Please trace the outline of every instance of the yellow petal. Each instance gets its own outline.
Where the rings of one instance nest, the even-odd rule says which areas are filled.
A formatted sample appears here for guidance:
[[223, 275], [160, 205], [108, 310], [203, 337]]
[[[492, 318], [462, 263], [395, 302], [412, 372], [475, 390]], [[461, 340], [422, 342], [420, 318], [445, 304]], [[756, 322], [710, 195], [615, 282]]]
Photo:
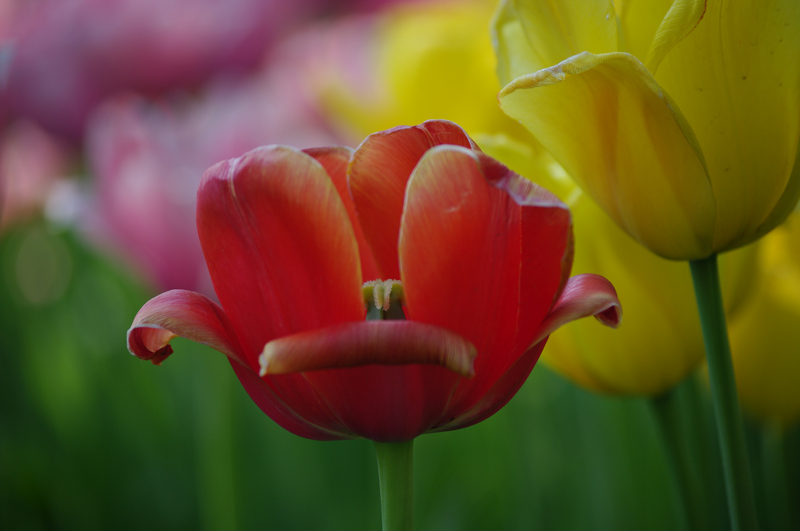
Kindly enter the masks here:
[[656, 33], [646, 59], [645, 63], [650, 73], [655, 73], [659, 65], [667, 53], [679, 42], [683, 39], [698, 25], [706, 10], [706, 0], [676, 0], [672, 5], [665, 16]]
[[694, 259], [708, 256], [712, 251], [715, 216], [715, 200], [704, 166], [702, 155], [693, 134], [677, 108], [639, 61], [629, 54], [618, 53], [598, 55], [582, 53], [548, 69], [515, 80], [500, 92], [501, 109], [527, 127], [589, 195], [628, 233], [655, 253], [671, 259]]
[[709, 0], [705, 14], [695, 29], [668, 52], [657, 71], [656, 79], [677, 103], [702, 147], [717, 203], [718, 221], [714, 238], [714, 250], [723, 250], [749, 242], [772, 228], [788, 214], [797, 198], [800, 174], [795, 168], [800, 132], [800, 6], [796, 0], [754, 0], [731, 2]]
[[621, 0], [613, 2], [558, 2], [501, 0], [492, 21], [493, 40], [498, 61], [498, 77], [504, 85], [517, 77], [546, 68], [581, 52], [604, 53], [620, 51], [632, 54], [644, 61], [650, 52], [659, 61], [672, 45], [686, 35], [702, 16], [704, 0], [654, 0], [648, 2]]
[[501, 0], [492, 19], [491, 28], [491, 35], [497, 61], [497, 77], [502, 85], [506, 85], [514, 79], [523, 75], [538, 71], [553, 64], [544, 62], [549, 58], [541, 56], [532, 46], [527, 36], [512, 0]]
[[618, 51], [629, 53], [644, 61], [648, 54], [657, 31], [665, 15], [669, 11], [673, 0], [653, 0], [646, 2], [638, 0], [614, 0], [619, 29], [619, 44]]
[[535, 62], [540, 65], [537, 70], [553, 65], [581, 52], [586, 51], [597, 54], [617, 51], [617, 22], [613, 3], [609, 0], [511, 0], [515, 12], [523, 27], [531, 48], [536, 55]]

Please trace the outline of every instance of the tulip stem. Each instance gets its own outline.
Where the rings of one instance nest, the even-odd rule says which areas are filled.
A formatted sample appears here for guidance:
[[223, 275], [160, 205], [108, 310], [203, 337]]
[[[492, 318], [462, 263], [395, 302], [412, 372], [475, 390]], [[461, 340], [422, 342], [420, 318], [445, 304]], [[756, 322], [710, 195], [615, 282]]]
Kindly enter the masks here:
[[669, 472], [679, 511], [678, 517], [681, 528], [693, 531], [703, 531], [709, 529], [708, 505], [699, 481], [696, 458], [693, 454], [689, 438], [693, 436], [684, 415], [689, 405], [691, 388], [694, 384], [691, 377], [685, 381], [662, 395], [653, 398], [650, 402], [662, 441]]
[[412, 531], [414, 526], [413, 491], [413, 440], [397, 443], [383, 443], [375, 442], [378, 466], [382, 514], [382, 531]]
[[707, 258], [689, 262], [691, 269], [705, 346], [712, 400], [716, 418], [732, 531], [749, 531], [758, 529], [752, 480], [735, 380], [720, 286], [717, 256], [714, 254]]
[[786, 472], [787, 466], [785, 450], [784, 430], [781, 425], [773, 424], [768, 424], [762, 427], [763, 445], [762, 449], [763, 481], [767, 513], [770, 529], [777, 531], [787, 531], [798, 528], [793, 520], [789, 502], [788, 489], [789, 484]]

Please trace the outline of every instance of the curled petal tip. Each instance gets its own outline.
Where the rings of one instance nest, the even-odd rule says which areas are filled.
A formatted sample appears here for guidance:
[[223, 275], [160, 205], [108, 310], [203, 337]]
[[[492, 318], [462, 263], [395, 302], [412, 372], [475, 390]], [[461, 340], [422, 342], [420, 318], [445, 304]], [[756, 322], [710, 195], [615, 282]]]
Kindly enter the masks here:
[[411, 321], [371, 321], [344, 324], [300, 333], [270, 341], [259, 356], [260, 376], [284, 374], [317, 370], [344, 368], [375, 364], [385, 365], [430, 364], [440, 365], [465, 377], [473, 377], [477, 350], [473, 344], [456, 333], [441, 327]]
[[127, 335], [128, 350], [137, 358], [150, 361], [159, 366], [173, 351], [169, 341], [179, 336], [211, 347], [242, 363], [242, 359], [223, 310], [214, 302], [199, 294], [181, 290], [172, 290], [156, 297], [147, 302], [136, 315]]
[[176, 335], [161, 327], [140, 323], [138, 314], [134, 324], [128, 331], [127, 336], [128, 351], [133, 355], [141, 360], [150, 361], [155, 365], [161, 365], [162, 362], [173, 353], [173, 349], [169, 343]]
[[160, 348], [158, 348], [153, 351], [137, 349], [135, 353], [131, 347], [128, 347], [128, 351], [134, 356], [142, 360], [151, 362], [154, 365], [159, 365], [173, 353], [172, 346], [168, 343]]
[[593, 316], [603, 324], [612, 328], [617, 328], [621, 322], [622, 314], [622, 308], [613, 285], [604, 277], [593, 274], [582, 274], [570, 278], [557, 302], [546, 319], [542, 324], [534, 344], [544, 339], [561, 326], [571, 321], [584, 317]]
[[594, 317], [603, 324], [607, 326], [615, 329], [620, 325], [622, 317], [622, 309], [619, 302], [608, 302], [606, 307], [594, 314]]
[[152, 363], [157, 366], [160, 366], [163, 361], [164, 360], [173, 353], [173, 349], [171, 345], [167, 345], [163, 348], [158, 350], [154, 354], [149, 360]]

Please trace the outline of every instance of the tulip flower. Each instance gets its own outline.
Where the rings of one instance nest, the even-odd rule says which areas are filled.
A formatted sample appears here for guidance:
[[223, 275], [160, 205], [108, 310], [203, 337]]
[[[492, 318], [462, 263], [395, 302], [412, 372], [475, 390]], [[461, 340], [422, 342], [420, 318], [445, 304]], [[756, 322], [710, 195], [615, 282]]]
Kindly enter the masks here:
[[129, 351], [157, 364], [172, 353], [169, 340], [179, 335], [213, 347], [228, 356], [232, 367], [252, 399], [270, 418], [297, 435], [322, 440], [361, 437], [375, 440], [380, 480], [384, 531], [413, 528], [412, 441], [422, 433], [467, 427], [494, 414], [515, 394], [533, 368], [550, 333], [564, 323], [590, 314], [612, 327], [620, 321], [619, 303], [610, 282], [594, 274], [568, 278], [572, 257], [571, 218], [567, 207], [552, 195], [483, 154], [461, 128], [450, 122], [433, 121], [414, 127], [401, 127], [369, 136], [354, 153], [344, 147], [303, 150], [269, 145], [208, 169], [198, 192], [197, 221], [199, 237], [220, 305], [195, 292], [171, 291], [152, 299], [138, 313], [128, 334]]
[[[401, 127], [371, 136], [353, 153], [340, 147], [301, 151], [281, 146], [263, 147], [208, 169], [198, 192], [197, 222], [199, 235], [220, 306], [195, 292], [171, 291], [154, 298], [138, 312], [128, 336], [129, 349], [136, 356], [159, 363], [172, 352], [169, 341], [177, 335], [207, 344], [227, 355], [240, 381], [260, 408], [288, 431], [313, 439], [365, 438], [389, 442], [410, 440], [422, 433], [461, 428], [487, 418], [507, 402], [526, 379], [551, 332], [566, 321], [592, 314], [606, 324], [617, 325], [620, 307], [612, 287], [604, 278], [588, 274], [568, 279], [572, 254], [571, 223], [568, 209], [552, 195], [482, 154], [459, 127], [449, 122], [427, 122], [417, 127]], [[409, 318], [366, 321], [368, 305], [375, 312]], [[373, 296], [377, 288], [388, 296]]]
[[495, 37], [501, 81], [508, 85], [499, 93], [502, 109], [530, 129], [578, 183], [628, 233], [656, 254], [672, 259], [696, 260], [752, 242], [779, 224], [792, 210], [800, 192], [800, 169], [796, 163], [800, 135], [800, 6], [792, 0], [777, 1], [768, 6], [754, 0], [726, 4], [716, 0], [663, 2], [656, 5], [603, 2], [584, 3], [504, 0], [495, 18]]

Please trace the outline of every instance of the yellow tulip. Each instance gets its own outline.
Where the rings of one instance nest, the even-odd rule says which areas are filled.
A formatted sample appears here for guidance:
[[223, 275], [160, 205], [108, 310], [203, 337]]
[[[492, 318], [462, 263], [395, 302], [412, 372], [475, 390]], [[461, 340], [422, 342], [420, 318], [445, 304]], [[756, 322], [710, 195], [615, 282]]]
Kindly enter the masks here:
[[745, 410], [762, 419], [787, 426], [800, 419], [800, 395], [797, 384], [800, 373], [800, 333], [797, 328], [800, 321], [800, 213], [795, 213], [787, 221], [758, 243], [759, 276], [753, 299], [730, 323], [732, 354], [740, 400]]
[[795, 0], [706, 0], [650, 1], [503, 0], [494, 19], [494, 37], [501, 83], [508, 83], [500, 93], [502, 110], [525, 125], [618, 225], [653, 252], [670, 259], [696, 260], [755, 241], [780, 223], [794, 207], [800, 193], [800, 165], [798, 161], [800, 121], [800, 4]]

